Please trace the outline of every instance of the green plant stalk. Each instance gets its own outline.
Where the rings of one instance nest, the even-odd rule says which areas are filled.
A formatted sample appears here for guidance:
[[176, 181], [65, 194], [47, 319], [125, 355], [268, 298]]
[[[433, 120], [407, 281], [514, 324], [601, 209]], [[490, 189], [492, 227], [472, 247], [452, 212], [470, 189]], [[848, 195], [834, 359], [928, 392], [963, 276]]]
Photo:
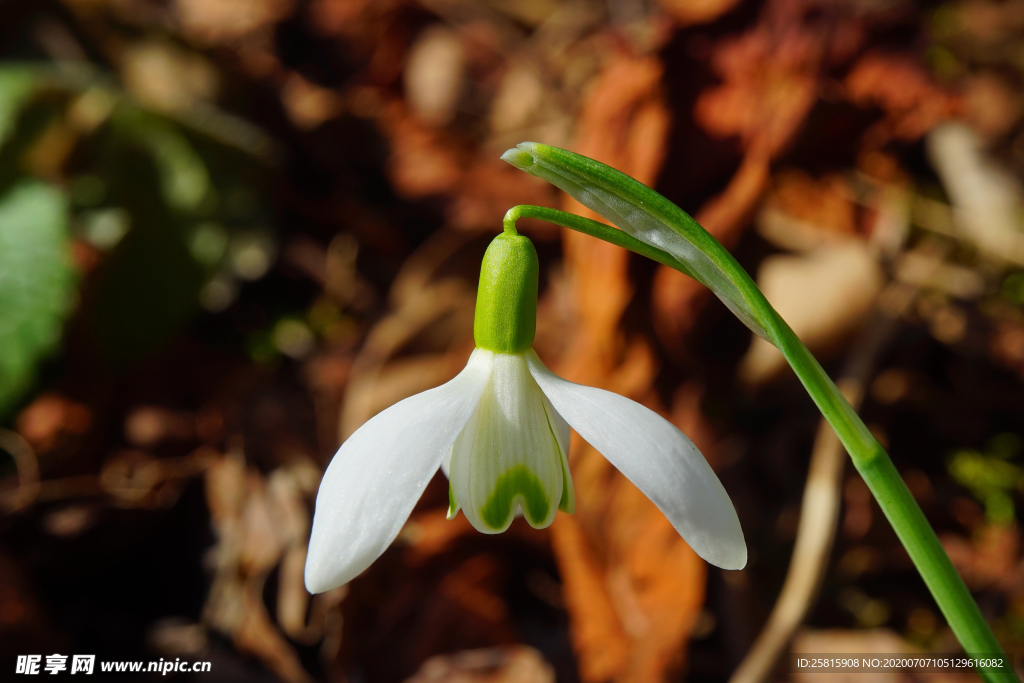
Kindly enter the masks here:
[[[999, 655], [1007, 664], [1005, 668], [979, 668], [978, 672], [984, 680], [993, 682], [1018, 681], [1016, 674], [966, 586], [953, 565], [932, 528], [887, 454], [803, 343], [770, 304], [753, 280], [720, 243], [704, 231], [707, 238], [701, 246], [731, 278], [773, 343], [780, 349], [823, 415], [833, 428], [883, 511], [966, 653], [974, 655]], [[521, 204], [509, 210], [505, 218], [506, 230], [520, 218], [536, 218], [587, 234], [635, 252], [693, 277], [691, 271], [673, 255], [639, 240], [623, 231], [589, 219], [553, 209]]]

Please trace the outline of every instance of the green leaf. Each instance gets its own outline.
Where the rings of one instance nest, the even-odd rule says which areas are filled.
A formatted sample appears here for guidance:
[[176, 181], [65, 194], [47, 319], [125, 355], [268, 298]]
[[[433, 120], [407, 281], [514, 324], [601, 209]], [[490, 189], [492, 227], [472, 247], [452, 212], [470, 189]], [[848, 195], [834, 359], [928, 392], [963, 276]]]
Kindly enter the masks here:
[[[763, 296], [756, 284], [721, 244], [678, 207], [634, 179], [592, 159], [557, 148], [524, 142], [501, 157], [517, 168], [546, 179], [622, 229], [601, 228], [598, 223], [550, 209], [528, 206], [513, 207], [505, 216], [506, 229], [514, 228], [517, 217], [538, 217], [638, 252], [687, 274], [709, 287], [756, 333], [766, 338], [779, 348], [845, 447], [908, 553], [965, 651], [971, 654], [1001, 654], [1000, 645], [973, 598], [890, 458], [807, 348]], [[1019, 681], [1005, 654], [998, 659], [1007, 666], [977, 670], [985, 681]], [[1001, 490], [989, 510], [996, 518], [1005, 518], [1013, 500]], [[999, 450], [1013, 454], [1014, 444], [1005, 444]], [[1004, 477], [1012, 475], [1003, 467], [995, 475]], [[967, 477], [977, 480], [977, 473], [971, 470]]]
[[108, 180], [110, 204], [123, 207], [129, 217], [131, 228], [108, 254], [95, 276], [90, 319], [98, 348], [103, 358], [112, 368], [123, 369], [162, 347], [172, 339], [198, 309], [198, 294], [206, 275], [206, 269], [195, 261], [189, 249], [189, 224], [167, 206], [160, 166], [145, 150], [133, 144], [121, 147], [111, 144], [105, 151], [111, 157], [103, 169]]
[[4, 143], [14, 129], [17, 122], [18, 115], [35, 90], [36, 86], [36, 78], [29, 70], [22, 68], [2, 68], [0, 72], [0, 144]]
[[174, 210], [189, 213], [197, 211], [211, 190], [211, 183], [208, 170], [202, 158], [190, 141], [178, 128], [160, 117], [141, 110], [125, 110], [119, 112], [115, 118], [118, 128], [136, 140], [151, 154], [160, 176], [163, 199], [167, 206]]
[[39, 361], [55, 347], [61, 336], [62, 324], [72, 301], [74, 278], [70, 259], [66, 201], [62, 192], [50, 186], [36, 182], [22, 182], [0, 197], [0, 415], [6, 414], [31, 383]]
[[595, 211], [637, 240], [670, 255], [684, 266], [684, 272], [711, 289], [736, 316], [756, 334], [775, 344], [775, 339], [766, 329], [763, 311], [757, 310], [766, 304], [762, 297], [751, 298], [743, 288], [745, 283], [736, 274], [743, 271], [729, 253], [701, 226], [690, 216], [660, 194], [620, 171], [587, 157], [559, 148], [532, 142], [524, 142], [505, 152], [501, 158], [517, 168], [546, 180], [564, 191], [582, 204]]

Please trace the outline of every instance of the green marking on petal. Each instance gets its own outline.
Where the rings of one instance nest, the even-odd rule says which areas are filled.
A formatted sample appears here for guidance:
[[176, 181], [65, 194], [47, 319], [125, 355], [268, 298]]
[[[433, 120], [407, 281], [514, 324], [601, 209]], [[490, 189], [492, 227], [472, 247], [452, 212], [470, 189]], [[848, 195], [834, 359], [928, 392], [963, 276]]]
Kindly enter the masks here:
[[531, 526], [537, 527], [546, 521], [550, 508], [550, 502], [538, 477], [524, 465], [518, 465], [508, 470], [497, 479], [494, 489], [480, 510], [480, 519], [491, 528], [497, 530], [506, 527], [515, 511], [515, 506], [518, 502], [523, 508], [524, 515]]
[[447, 514], [447, 519], [450, 520], [456, 516], [460, 508], [460, 507], [455, 496], [454, 490], [450, 482], [449, 487], [449, 508]]

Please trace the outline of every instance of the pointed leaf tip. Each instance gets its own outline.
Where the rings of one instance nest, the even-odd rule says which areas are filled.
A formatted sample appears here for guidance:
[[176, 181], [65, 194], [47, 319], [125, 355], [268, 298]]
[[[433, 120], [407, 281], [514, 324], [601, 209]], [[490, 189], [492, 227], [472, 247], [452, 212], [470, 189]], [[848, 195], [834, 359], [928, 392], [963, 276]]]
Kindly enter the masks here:
[[536, 159], [529, 153], [519, 148], [528, 143], [522, 143], [519, 147], [509, 149], [500, 156], [502, 160], [521, 170], [527, 170], [536, 163]]
[[755, 334], [775, 343], [766, 330], [764, 308], [770, 306], [747, 275], [727, 250], [690, 216], [657, 192], [625, 174], [596, 160], [560, 148], [533, 142], [524, 142], [502, 155], [503, 159], [519, 169], [550, 182], [636, 239], [667, 254], [684, 265], [687, 273], [712, 290]]

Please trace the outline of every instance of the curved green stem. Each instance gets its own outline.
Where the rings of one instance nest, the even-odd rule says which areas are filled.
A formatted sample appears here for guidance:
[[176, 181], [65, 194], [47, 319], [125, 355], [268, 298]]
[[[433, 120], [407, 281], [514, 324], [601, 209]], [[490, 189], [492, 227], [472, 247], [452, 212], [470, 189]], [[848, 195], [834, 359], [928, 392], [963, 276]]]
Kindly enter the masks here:
[[678, 270], [691, 277], [694, 277], [688, 268], [680, 261], [667, 252], [658, 249], [638, 240], [625, 232], [594, 220], [554, 209], [530, 205], [517, 205], [507, 211], [503, 221], [504, 231], [514, 231], [518, 218], [529, 218], [538, 219], [575, 230], [629, 250]]
[[[770, 304], [753, 280], [724, 247], [701, 229], [706, 238], [702, 240], [701, 249], [723, 272], [740, 294], [768, 338], [779, 348], [818, 407], [835, 431], [904, 546], [957, 638], [968, 655], [1001, 655], [1006, 667], [978, 669], [978, 673], [988, 682], [1018, 681], [1013, 668], [929, 523], [887, 454], [803, 343]], [[505, 218], [506, 227], [522, 217], [540, 219], [590, 235], [638, 253], [693, 277], [693, 273], [676, 257], [623, 231], [586, 218], [549, 208], [521, 205], [510, 209]]]

